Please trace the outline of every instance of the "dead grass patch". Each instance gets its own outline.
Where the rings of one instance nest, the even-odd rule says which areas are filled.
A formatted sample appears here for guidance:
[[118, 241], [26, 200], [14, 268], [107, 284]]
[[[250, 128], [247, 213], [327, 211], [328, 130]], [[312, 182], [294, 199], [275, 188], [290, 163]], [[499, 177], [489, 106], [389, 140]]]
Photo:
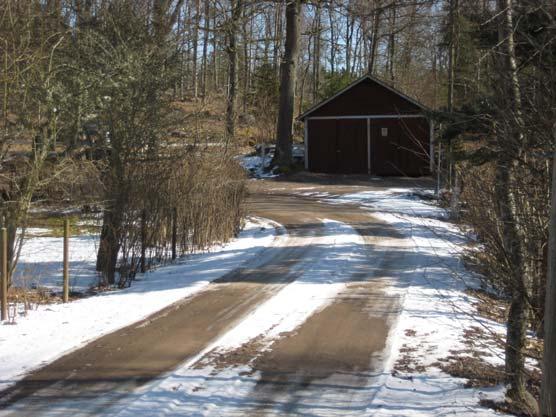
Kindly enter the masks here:
[[487, 362], [480, 357], [472, 356], [463, 356], [455, 354], [439, 360], [439, 368], [448, 374], [455, 377], [467, 379], [465, 386], [467, 388], [492, 387], [497, 385], [503, 382], [505, 377], [504, 368], [500, 366], [495, 366]]
[[399, 349], [400, 356], [397, 360], [394, 365], [394, 370], [392, 373], [393, 376], [397, 376], [400, 372], [405, 374], [422, 373], [426, 372], [426, 367], [420, 361], [417, 354], [418, 350], [418, 347], [415, 347], [405, 344]]
[[507, 316], [506, 312], [508, 308], [508, 303], [507, 301], [488, 292], [482, 289], [476, 289], [468, 288], [465, 293], [477, 299], [472, 304], [480, 315], [501, 324], [505, 324], [507, 320]]

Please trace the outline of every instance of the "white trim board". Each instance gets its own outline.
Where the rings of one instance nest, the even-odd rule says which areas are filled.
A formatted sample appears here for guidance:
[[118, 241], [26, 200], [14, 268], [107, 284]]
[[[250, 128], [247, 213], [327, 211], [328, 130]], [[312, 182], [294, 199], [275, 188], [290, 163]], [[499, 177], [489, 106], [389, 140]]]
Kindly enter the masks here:
[[371, 175], [371, 120], [372, 119], [368, 118], [366, 119], [367, 123], [367, 161], [368, 175]]
[[305, 170], [309, 171], [309, 131], [308, 120], [305, 120], [304, 125], [304, 143], [305, 147], [304, 152], [304, 159]]
[[304, 120], [326, 120], [349, 119], [389, 119], [412, 118], [428, 118], [422, 114], [400, 114], [398, 115], [364, 115], [342, 116], [321, 116], [309, 117]]

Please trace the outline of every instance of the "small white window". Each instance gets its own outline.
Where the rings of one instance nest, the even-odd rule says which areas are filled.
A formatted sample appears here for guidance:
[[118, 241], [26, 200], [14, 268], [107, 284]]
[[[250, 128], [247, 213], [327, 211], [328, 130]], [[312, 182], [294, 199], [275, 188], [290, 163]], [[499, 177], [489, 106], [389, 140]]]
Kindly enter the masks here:
[[381, 128], [381, 136], [383, 137], [387, 137], [388, 135], [388, 128]]

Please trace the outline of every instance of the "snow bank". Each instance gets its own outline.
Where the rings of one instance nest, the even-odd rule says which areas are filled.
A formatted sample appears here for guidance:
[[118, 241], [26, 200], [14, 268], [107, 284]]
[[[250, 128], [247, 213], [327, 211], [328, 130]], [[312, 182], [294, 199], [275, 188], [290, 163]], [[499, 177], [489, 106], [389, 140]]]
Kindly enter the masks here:
[[[265, 219], [250, 219], [238, 238], [227, 244], [213, 248], [211, 252], [192, 255], [184, 258], [176, 263], [139, 276], [130, 288], [106, 293], [65, 304], [42, 305], [24, 317], [18, 317], [16, 325], [0, 325], [0, 391], [18, 380], [27, 372], [82, 346], [94, 339], [140, 320], [204, 288], [211, 281], [220, 277], [256, 256], [263, 249], [271, 245], [275, 238], [276, 224]], [[25, 245], [23, 258], [26, 265], [33, 264], [38, 268], [52, 259], [56, 260], [59, 253], [59, 241], [54, 238], [34, 238], [31, 245]], [[93, 247], [89, 240], [85, 239], [82, 254], [86, 265], [93, 264], [95, 252], [87, 251]], [[58, 279], [45, 278], [46, 282]]]
[[[392, 188], [386, 190], [362, 192], [329, 199], [325, 202], [336, 204], [357, 204], [370, 210], [374, 216], [388, 223], [412, 240], [415, 252], [413, 271], [404, 278], [398, 277], [398, 285], [389, 290], [403, 296], [403, 308], [397, 323], [391, 331], [389, 342], [390, 356], [386, 364], [384, 374], [368, 388], [375, 393], [364, 415], [381, 416], [441, 416], [455, 414], [459, 416], [479, 416], [501, 415], [478, 405], [479, 399], [488, 399], [502, 400], [505, 388], [475, 389], [464, 388], [465, 380], [448, 375], [432, 364], [456, 351], [467, 349], [463, 337], [464, 330], [474, 326], [503, 335], [504, 330], [501, 325], [477, 315], [472, 305], [473, 298], [465, 294], [465, 288], [477, 286], [477, 280], [462, 264], [461, 255], [468, 241], [467, 236], [454, 225], [447, 221], [447, 213], [443, 209], [419, 198], [433, 193], [427, 189]], [[425, 372], [395, 372], [396, 361], [404, 359], [404, 355], [410, 358], [410, 366], [424, 366]], [[487, 361], [495, 365], [503, 363], [503, 351], [493, 346], [484, 346]]]
[[264, 157], [260, 156], [243, 156], [239, 157], [239, 161], [243, 168], [249, 172], [253, 177], [258, 178], [271, 178], [279, 176], [273, 172], [275, 170], [269, 170], [272, 160], [271, 156], [268, 155]]

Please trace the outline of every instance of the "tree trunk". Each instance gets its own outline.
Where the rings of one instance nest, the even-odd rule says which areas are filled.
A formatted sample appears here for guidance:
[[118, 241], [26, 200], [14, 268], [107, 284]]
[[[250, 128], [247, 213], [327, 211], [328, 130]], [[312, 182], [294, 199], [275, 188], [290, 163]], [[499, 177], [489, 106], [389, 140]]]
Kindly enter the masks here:
[[330, 70], [332, 75], [334, 75], [336, 71], [336, 52], [337, 36], [336, 31], [334, 26], [336, 21], [333, 8], [329, 7], [328, 11], [329, 16], [330, 32]]
[[390, 33], [388, 39], [388, 69], [390, 81], [394, 83], [395, 77], [394, 67], [395, 53], [395, 43], [396, 39], [395, 38], [397, 10], [394, 4], [391, 9], [390, 28]]
[[274, 31], [274, 37], [273, 60], [273, 65], [276, 72], [279, 76], [280, 69], [279, 60], [280, 54], [280, 50], [282, 35], [282, 1], [276, 4], [275, 12]]
[[252, 16], [249, 20], [249, 25], [246, 24], [248, 17], [246, 14], [246, 10], [244, 10], [244, 14], [243, 18], [245, 22], [243, 26], [243, 57], [244, 61], [243, 66], [243, 113], [247, 113], [251, 73], [251, 65], [252, 59], [251, 44], [253, 37], [253, 20]]
[[351, 75], [352, 46], [353, 32], [354, 27], [353, 18], [349, 14], [346, 18], [346, 36], [345, 40], [346, 44], [346, 48], [345, 61], [346, 61], [345, 68], [346, 74]]
[[[219, 72], [218, 49], [218, 42], [216, 30], [213, 35], [212, 49], [213, 59], [213, 77], [214, 89], [217, 90], [219, 89]], [[212, 17], [213, 25], [212, 24], [214, 31], [217, 27], [217, 14], [215, 9], [213, 7], [213, 13]]]
[[380, 10], [375, 10], [373, 14], [373, 25], [372, 34], [370, 39], [371, 43], [370, 48], [370, 52], [368, 64], [368, 73], [372, 75], [374, 72], [377, 52], [378, 50], [379, 34]]
[[98, 251], [96, 267], [97, 271], [102, 272], [106, 284], [111, 285], [115, 285], [115, 274], [117, 263], [118, 255], [120, 248], [120, 236], [121, 224], [120, 215], [111, 209], [107, 208], [104, 212], [103, 224], [101, 232], [100, 242]]
[[238, 61], [237, 50], [237, 36], [239, 24], [239, 21], [242, 15], [242, 0], [236, 0], [233, 4], [231, 19], [228, 25], [228, 45], [227, 50], [229, 70], [229, 81], [227, 98], [226, 121], [226, 136], [227, 140], [233, 139], [235, 135], [236, 108], [237, 86], [238, 81], [237, 70]]
[[206, 96], [207, 90], [207, 74], [208, 70], [207, 65], [207, 55], [209, 38], [210, 16], [210, 2], [207, 0], [205, 1], [204, 18], [204, 27], [203, 42], [202, 63], [201, 86], [201, 94], [204, 100]]
[[[454, 100], [455, 68], [456, 51], [457, 45], [456, 39], [457, 35], [457, 25], [459, 5], [459, 0], [450, 0], [450, 40], [448, 62], [448, 95], [447, 99], [448, 103], [448, 112], [453, 114]], [[457, 175], [453, 158], [453, 146], [451, 138], [448, 143], [447, 155], [448, 159], [447, 163], [448, 173], [448, 188], [452, 191], [450, 204], [451, 208], [451, 215], [457, 218], [457, 209], [459, 205], [459, 187], [454, 186], [457, 182], [456, 175]]]
[[506, 349], [506, 370], [508, 387], [507, 397], [521, 407], [524, 411], [536, 414], [536, 402], [526, 389], [525, 359], [524, 354], [526, 338], [528, 307], [527, 280], [523, 254], [524, 242], [520, 233], [512, 177], [518, 171], [517, 164], [524, 144], [521, 93], [517, 70], [513, 25], [513, 0], [499, 0], [500, 24], [499, 32], [503, 61], [500, 68], [505, 88], [502, 94], [510, 97], [509, 106], [510, 113], [506, 120], [506, 130], [498, 132], [500, 154], [497, 163], [496, 194], [503, 238], [503, 244], [511, 272], [511, 282], [512, 296], [507, 326]]
[[198, 47], [199, 33], [200, 11], [200, 5], [199, 0], [195, 0], [195, 15], [193, 19], [193, 47], [192, 66], [193, 90], [194, 98], [198, 98], [198, 67], [197, 63], [198, 59]]
[[321, 11], [320, 4], [316, 6], [315, 14], [313, 56], [313, 101], [316, 102], [318, 98], [318, 92], [320, 85], [320, 72], [321, 50]]
[[553, 158], [553, 163], [550, 219], [549, 234], [548, 267], [544, 322], [544, 347], [543, 370], [541, 397], [541, 417], [556, 417], [556, 311], [556, 123], [554, 126], [554, 145], [555, 152]]
[[292, 161], [292, 134], [296, 76], [296, 66], [298, 57], [299, 43], [299, 33], [301, 4], [301, 0], [289, 0], [286, 6], [286, 37], [284, 58], [280, 66], [280, 95], [279, 110], [277, 128], [277, 143], [274, 164], [282, 167], [290, 165]]

